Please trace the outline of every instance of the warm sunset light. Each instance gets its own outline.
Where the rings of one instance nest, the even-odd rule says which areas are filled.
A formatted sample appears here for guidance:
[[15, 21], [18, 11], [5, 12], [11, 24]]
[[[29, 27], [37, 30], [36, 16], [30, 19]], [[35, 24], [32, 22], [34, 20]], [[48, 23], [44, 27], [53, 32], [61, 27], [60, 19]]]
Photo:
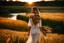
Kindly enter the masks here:
[[16, 19], [18, 14], [18, 13], [14, 13], [9, 15], [14, 15], [11, 17], [7, 19], [18, 20]]
[[20, 0], [18, 1], [24, 2], [28, 2], [30, 4], [34, 3], [32, 2], [43, 1], [41, 0]]
[[27, 2], [31, 4], [34, 2], [41, 1], [56, 1], [54, 0], [5, 0], [8, 1], [16, 1]]
[[26, 1], [30, 4], [32, 4], [34, 2], [31, 0]]
[[17, 20], [16, 17], [17, 16], [13, 16], [13, 17], [7, 19]]
[[17, 1], [15, 0], [14, 0], [12, 1]]
[[[30, 4], [34, 3], [32, 2], [43, 1], [41, 0], [12, 0], [13, 1], [17, 1], [24, 2], [28, 2]], [[9, 1], [10, 1], [10, 0], [6, 0]]]

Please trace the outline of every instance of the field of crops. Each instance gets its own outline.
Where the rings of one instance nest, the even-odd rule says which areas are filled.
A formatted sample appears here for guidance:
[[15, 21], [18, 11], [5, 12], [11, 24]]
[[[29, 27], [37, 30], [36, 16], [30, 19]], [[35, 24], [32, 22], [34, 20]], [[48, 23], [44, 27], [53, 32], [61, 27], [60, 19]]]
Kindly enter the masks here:
[[[18, 15], [17, 17], [18, 20], [11, 20], [12, 19], [4, 18], [4, 17], [0, 17], [0, 43], [25, 43], [27, 40], [29, 36], [27, 35], [28, 34], [27, 31], [28, 31], [28, 25], [27, 24], [29, 18], [27, 16], [31, 16], [28, 14], [27, 16]], [[45, 12], [41, 13], [41, 15], [40, 16], [42, 17], [42, 23], [43, 23], [43, 27], [47, 30], [47, 33], [46, 34], [48, 35], [46, 37], [41, 33], [41, 39], [40, 39], [40, 43], [64, 43], [64, 34], [60, 34], [60, 33], [63, 33], [64, 31], [63, 31], [64, 30], [64, 21], [63, 20], [64, 20], [64, 17], [63, 16], [64, 16], [64, 13], [49, 13], [49, 12], [48, 13], [44, 13]], [[50, 28], [52, 31], [49, 30]], [[55, 31], [52, 33], [53, 30]], [[43, 15], [43, 14], [45, 14]], [[43, 19], [44, 18], [44, 19]], [[48, 29], [48, 30], [47, 30]]]

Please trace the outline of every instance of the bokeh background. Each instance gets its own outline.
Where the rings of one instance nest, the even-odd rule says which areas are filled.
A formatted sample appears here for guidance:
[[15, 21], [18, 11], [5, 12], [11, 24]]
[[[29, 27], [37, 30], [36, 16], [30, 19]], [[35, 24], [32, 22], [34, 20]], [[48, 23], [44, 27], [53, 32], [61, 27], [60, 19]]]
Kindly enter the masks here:
[[27, 0], [0, 0], [0, 43], [25, 43], [27, 40], [29, 36], [28, 33], [28, 21], [30, 16], [32, 15], [31, 10], [32, 7], [35, 6], [39, 9], [40, 13], [40, 16], [42, 20], [42, 29], [46, 32], [47, 38], [45, 38], [45, 37], [41, 32], [41, 38], [40, 43], [64, 43], [64, 4], [63, 0], [34, 0], [36, 1], [32, 0], [33, 1], [29, 0], [25, 1]]

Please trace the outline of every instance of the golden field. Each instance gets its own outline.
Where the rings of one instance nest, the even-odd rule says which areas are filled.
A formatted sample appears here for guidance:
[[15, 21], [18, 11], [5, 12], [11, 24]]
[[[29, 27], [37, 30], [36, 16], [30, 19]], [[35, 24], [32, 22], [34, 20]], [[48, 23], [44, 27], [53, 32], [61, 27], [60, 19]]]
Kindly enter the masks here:
[[57, 20], [61, 21], [59, 20], [64, 20], [64, 13], [60, 12], [43, 12], [39, 14], [41, 15], [40, 16], [45, 19], [48, 19]]
[[4, 29], [8, 29], [20, 31], [27, 31], [28, 26], [27, 23], [27, 22], [20, 20], [13, 20], [6, 18], [0, 17], [0, 28]]
[[[28, 28], [27, 22], [21, 20], [11, 20], [12, 19], [2, 18], [2, 17], [0, 17], [0, 43], [25, 43], [27, 40], [29, 36], [27, 35], [28, 34], [27, 31], [29, 30], [27, 28]], [[52, 33], [48, 30], [48, 32], [50, 32], [50, 33], [46, 33], [48, 35], [46, 37], [41, 33], [41, 39], [40, 39], [40, 43], [64, 43], [64, 34], [59, 34], [59, 33]], [[63, 21], [64, 20], [64, 13], [52, 13], [52, 12], [47, 12], [45, 13], [45, 12], [40, 13], [40, 15], [42, 18], [47, 19], [48, 18], [53, 20], [62, 20]], [[48, 29], [49, 27], [46, 26], [43, 26], [43, 27]], [[53, 23], [52, 24], [54, 24], [54, 25], [56, 26], [57, 24], [55, 25], [54, 23], [56, 22]], [[62, 28], [64, 24], [63, 25], [61, 24]], [[62, 23], [61, 21], [59, 24]], [[27, 16], [29, 16], [29, 14]], [[47, 21], [48, 22], [48, 21]], [[51, 24], [51, 23], [50, 24]], [[60, 25], [59, 26], [60, 26]], [[54, 26], [53, 27], [54, 27]], [[57, 26], [58, 27], [58, 26]]]
[[[64, 13], [62, 12], [40, 12], [40, 14], [41, 18], [46, 19], [57, 20], [64, 20]], [[33, 13], [28, 13], [28, 15], [26, 16], [31, 16], [32, 14]]]
[[[25, 43], [27, 41], [28, 37], [27, 32], [21, 32], [17, 31], [9, 30], [0, 29], [0, 43]], [[45, 37], [42, 33], [41, 36], [40, 43], [64, 43], [64, 34], [60, 34], [52, 33], [54, 34], [50, 33], [47, 33], [47, 38], [45, 38]]]

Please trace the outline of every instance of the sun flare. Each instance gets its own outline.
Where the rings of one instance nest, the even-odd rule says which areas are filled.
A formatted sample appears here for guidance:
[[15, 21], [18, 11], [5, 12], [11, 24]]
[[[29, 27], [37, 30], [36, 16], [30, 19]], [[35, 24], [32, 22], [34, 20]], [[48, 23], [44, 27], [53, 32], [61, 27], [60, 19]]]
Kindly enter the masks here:
[[34, 1], [28, 0], [26, 1], [30, 4], [34, 3], [32, 2]]
[[41, 0], [20, 0], [18, 1], [24, 2], [28, 2], [30, 4], [34, 3], [32, 2], [43, 1]]
[[[12, 0], [13, 1], [15, 2], [16, 1], [24, 2], [28, 2], [30, 4], [34, 3], [32, 2], [43, 1], [41, 0]], [[10, 1], [10, 0], [6, 0], [6, 1]]]

